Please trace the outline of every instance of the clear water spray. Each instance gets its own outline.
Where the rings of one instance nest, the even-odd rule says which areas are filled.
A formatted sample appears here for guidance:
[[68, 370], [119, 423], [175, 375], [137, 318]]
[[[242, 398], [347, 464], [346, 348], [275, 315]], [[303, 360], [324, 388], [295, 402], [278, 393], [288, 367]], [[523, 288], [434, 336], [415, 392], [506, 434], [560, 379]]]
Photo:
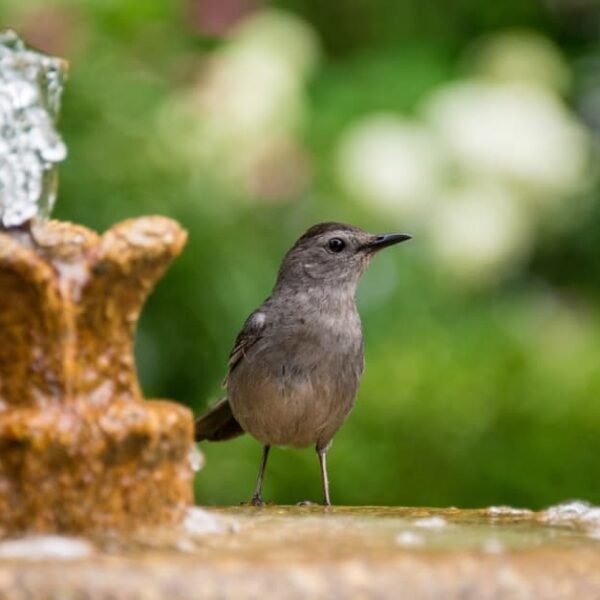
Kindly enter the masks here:
[[55, 202], [57, 185], [57, 164], [65, 159], [67, 154], [66, 146], [56, 128], [56, 124], [66, 71], [66, 61], [43, 54], [27, 47], [14, 31], [0, 32], [0, 228], [6, 229], [21, 226], [32, 220], [46, 221]]

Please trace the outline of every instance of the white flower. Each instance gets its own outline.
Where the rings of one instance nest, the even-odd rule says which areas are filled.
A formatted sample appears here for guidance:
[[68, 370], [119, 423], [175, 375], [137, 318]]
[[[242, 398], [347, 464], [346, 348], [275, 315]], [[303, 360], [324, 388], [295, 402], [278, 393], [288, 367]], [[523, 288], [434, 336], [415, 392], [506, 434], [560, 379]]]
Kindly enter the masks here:
[[530, 84], [534, 84], [554, 90], [560, 93], [568, 89], [571, 77], [569, 68], [559, 48], [548, 38], [533, 31], [521, 30], [514, 30], [493, 35], [479, 43], [476, 48], [475, 67], [479, 75], [503, 82], [520, 82]]
[[487, 184], [472, 185], [450, 192], [437, 209], [429, 224], [433, 255], [441, 269], [451, 277], [468, 284], [486, 284], [493, 283], [518, 266], [527, 253], [532, 242], [528, 214], [519, 204], [517, 199], [501, 188]]
[[304, 101], [304, 85], [317, 60], [318, 48], [316, 37], [310, 27], [298, 18], [280, 11], [262, 11], [245, 20], [234, 31], [227, 42], [216, 54], [198, 90], [199, 110], [208, 127], [208, 134], [234, 142], [248, 142], [252, 145], [255, 140], [294, 129], [302, 116]]
[[[244, 20], [231, 34], [224, 45], [213, 54], [195, 87], [173, 97], [158, 118], [158, 127], [167, 146], [194, 165], [194, 169], [219, 187], [236, 195], [261, 195], [263, 191], [275, 199], [291, 196], [304, 186], [309, 173], [297, 135], [306, 111], [305, 85], [318, 56], [316, 37], [308, 25], [298, 18], [280, 11], [261, 11]], [[278, 147], [288, 151], [275, 156], [270, 152]], [[269, 169], [278, 169], [272, 177]]]
[[589, 136], [582, 126], [555, 95], [538, 87], [519, 84], [493, 84], [478, 82], [466, 82], [443, 88], [429, 103], [427, 113], [430, 121], [454, 154], [459, 167], [465, 171], [489, 177], [500, 178], [550, 200], [577, 191], [587, 181], [590, 153]]
[[443, 160], [435, 138], [425, 127], [409, 122], [390, 114], [376, 114], [365, 118], [351, 126], [343, 135], [339, 146], [337, 160], [337, 175], [341, 186], [353, 197], [385, 209], [401, 216], [422, 213], [426, 203], [435, 193], [442, 173]]
[[233, 32], [230, 39], [230, 47], [242, 47], [246, 49], [258, 49], [274, 55], [287, 64], [289, 68], [293, 70], [299, 78], [305, 78], [310, 75], [317, 63], [320, 51], [318, 37], [308, 23], [290, 13], [274, 9], [268, 9], [256, 13], [244, 20]]
[[296, 126], [302, 110], [301, 97], [302, 82], [298, 79], [294, 70], [280, 57], [262, 48], [237, 46], [216, 57], [197, 91], [199, 114], [207, 128], [207, 134], [217, 141], [233, 142], [254, 140], [275, 131], [285, 131]]

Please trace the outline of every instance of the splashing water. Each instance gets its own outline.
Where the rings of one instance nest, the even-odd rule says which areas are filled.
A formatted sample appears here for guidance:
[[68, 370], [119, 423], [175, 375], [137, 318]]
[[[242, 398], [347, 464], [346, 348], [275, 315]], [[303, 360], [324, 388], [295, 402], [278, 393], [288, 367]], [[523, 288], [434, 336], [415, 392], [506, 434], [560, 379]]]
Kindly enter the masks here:
[[189, 451], [188, 456], [188, 460], [191, 467], [194, 472], [200, 471], [204, 465], [204, 457], [198, 449], [196, 445], [192, 444]]
[[405, 547], [415, 547], [422, 546], [426, 543], [425, 537], [417, 533], [410, 531], [402, 531], [396, 536], [395, 540], [398, 545]]
[[39, 535], [20, 539], [8, 540], [0, 542], [0, 559], [27, 560], [37, 561], [44, 560], [76, 560], [92, 556], [95, 552], [94, 546], [89, 542], [83, 539], [56, 535]]
[[33, 219], [47, 220], [55, 200], [57, 182], [55, 165], [66, 158], [66, 146], [55, 128], [66, 69], [64, 61], [32, 50], [12, 31], [0, 32], [0, 228], [18, 227]]
[[448, 526], [448, 522], [443, 517], [435, 516], [426, 517], [417, 519], [413, 522], [413, 526], [425, 529], [442, 529]]
[[548, 508], [542, 512], [542, 519], [551, 524], [580, 524], [589, 527], [600, 528], [600, 507], [594, 506], [585, 501], [573, 500], [556, 505]]
[[532, 513], [531, 509], [518, 508], [513, 508], [515, 507], [500, 505], [502, 506], [492, 506], [487, 508], [487, 512], [490, 516], [494, 517], [509, 516], [522, 516], [531, 515]]
[[199, 536], [209, 534], [221, 534], [229, 531], [224, 522], [212, 513], [198, 507], [192, 507], [187, 510], [183, 525], [183, 530], [188, 534], [195, 536]]

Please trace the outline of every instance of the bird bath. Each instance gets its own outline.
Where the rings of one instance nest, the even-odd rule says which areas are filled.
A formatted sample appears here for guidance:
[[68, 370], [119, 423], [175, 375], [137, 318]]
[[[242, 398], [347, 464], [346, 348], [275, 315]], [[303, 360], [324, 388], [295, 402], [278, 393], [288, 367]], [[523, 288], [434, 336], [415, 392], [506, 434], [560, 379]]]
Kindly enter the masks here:
[[135, 598], [186, 600], [201, 598], [309, 598], [313, 599], [350, 598], [477, 600], [508, 599], [595, 599], [600, 597], [600, 540], [597, 535], [600, 524], [599, 511], [574, 502], [539, 513], [503, 508], [480, 510], [349, 507], [245, 507], [214, 509], [211, 514], [192, 508], [181, 527], [132, 533], [125, 537], [101, 535], [85, 539], [51, 537], [0, 542], [0, 597], [48, 599], [60, 598], [128, 600]]

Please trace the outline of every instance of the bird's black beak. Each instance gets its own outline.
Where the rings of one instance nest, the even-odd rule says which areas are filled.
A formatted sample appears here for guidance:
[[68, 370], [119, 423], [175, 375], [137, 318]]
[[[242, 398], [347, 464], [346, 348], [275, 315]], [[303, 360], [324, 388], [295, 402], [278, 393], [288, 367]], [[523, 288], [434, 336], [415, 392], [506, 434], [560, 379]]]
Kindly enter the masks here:
[[406, 241], [412, 239], [412, 236], [408, 234], [399, 234], [385, 234], [374, 236], [371, 241], [366, 244], [365, 243], [365, 247], [373, 251], [377, 251], [383, 248]]

